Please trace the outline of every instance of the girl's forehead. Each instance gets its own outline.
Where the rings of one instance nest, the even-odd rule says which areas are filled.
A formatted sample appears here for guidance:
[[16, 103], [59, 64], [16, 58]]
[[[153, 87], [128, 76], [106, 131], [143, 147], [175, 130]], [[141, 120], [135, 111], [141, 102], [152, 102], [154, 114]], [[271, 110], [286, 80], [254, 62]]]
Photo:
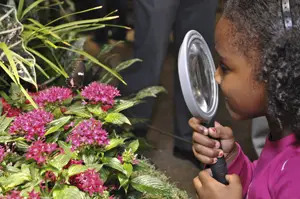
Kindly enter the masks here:
[[226, 57], [226, 54], [230, 53], [239, 54], [238, 43], [239, 42], [241, 42], [241, 39], [239, 35], [238, 35], [234, 25], [231, 21], [223, 17], [222, 17], [217, 24], [215, 34], [215, 47], [217, 51], [221, 56]]

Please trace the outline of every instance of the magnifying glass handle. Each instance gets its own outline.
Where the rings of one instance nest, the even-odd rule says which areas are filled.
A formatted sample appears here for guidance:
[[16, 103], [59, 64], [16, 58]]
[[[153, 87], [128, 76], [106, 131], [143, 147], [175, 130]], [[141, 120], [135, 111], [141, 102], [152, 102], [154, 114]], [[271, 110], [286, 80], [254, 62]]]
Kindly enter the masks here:
[[217, 162], [210, 167], [212, 172], [213, 178], [217, 180], [219, 182], [223, 184], [228, 185], [228, 183], [225, 177], [227, 174], [227, 167], [226, 162], [224, 156], [220, 158], [218, 158]]
[[[213, 178], [217, 180], [219, 182], [223, 184], [228, 185], [228, 183], [225, 177], [226, 176], [228, 172], [227, 169], [227, 165], [224, 156], [220, 158], [218, 158], [216, 163], [210, 166], [212, 172]], [[214, 127], [214, 122], [213, 120], [206, 126], [210, 127]]]

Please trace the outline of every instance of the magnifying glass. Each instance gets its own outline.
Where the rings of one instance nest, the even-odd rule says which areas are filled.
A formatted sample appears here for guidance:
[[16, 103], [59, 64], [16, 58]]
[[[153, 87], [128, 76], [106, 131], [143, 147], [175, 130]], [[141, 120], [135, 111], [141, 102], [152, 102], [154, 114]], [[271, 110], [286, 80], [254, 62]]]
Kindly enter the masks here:
[[[184, 98], [189, 110], [193, 116], [203, 119], [207, 126], [208, 127], [214, 127], [214, 119], [218, 106], [218, 86], [214, 78], [215, 70], [215, 65], [209, 48], [206, 42], [199, 32], [191, 29], [186, 35], [180, 49], [178, 59], [178, 68], [180, 83]], [[227, 180], [224, 178], [227, 173], [227, 168], [225, 159], [219, 157], [217, 162], [211, 166], [213, 177], [218, 181], [224, 184], [228, 184]]]

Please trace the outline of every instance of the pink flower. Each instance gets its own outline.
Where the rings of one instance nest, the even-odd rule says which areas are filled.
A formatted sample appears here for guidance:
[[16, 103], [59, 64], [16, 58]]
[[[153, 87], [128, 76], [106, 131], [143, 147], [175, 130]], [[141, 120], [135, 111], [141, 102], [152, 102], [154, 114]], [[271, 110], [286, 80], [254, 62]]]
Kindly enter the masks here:
[[104, 105], [100, 107], [102, 108], [101, 109], [105, 112], [106, 112], [114, 106], [110, 105]]
[[0, 146], [0, 164], [2, 162], [6, 154], [4, 153], [6, 152], [4, 147]]
[[34, 192], [34, 190], [32, 190], [29, 194], [29, 195], [28, 199], [40, 199], [40, 193]]
[[92, 119], [82, 121], [79, 125], [74, 128], [68, 138], [68, 141], [71, 141], [73, 150], [76, 150], [78, 147], [86, 145], [97, 145], [101, 146], [106, 145], [109, 143], [108, 137], [108, 133], [103, 129], [102, 130], [102, 125], [100, 121], [94, 119], [94, 118], [90, 118]]
[[5, 196], [5, 199], [23, 199], [23, 197], [21, 196], [19, 191], [13, 190], [15, 191], [11, 191], [10, 194]]
[[55, 182], [56, 181], [56, 177], [54, 173], [51, 171], [46, 171], [45, 175], [45, 179], [51, 181], [51, 182]]
[[114, 87], [109, 85], [103, 84], [97, 82], [93, 82], [84, 88], [81, 93], [82, 96], [87, 99], [93, 103], [97, 103], [101, 102], [104, 105], [113, 105], [114, 103], [114, 99], [116, 96], [120, 96], [120, 94], [119, 90]]
[[62, 168], [66, 169], [70, 168], [69, 167], [75, 164], [76, 165], [83, 165], [84, 161], [83, 163], [83, 160], [76, 160], [72, 159], [68, 162], [69, 163]]
[[41, 109], [37, 109], [27, 113], [23, 113], [23, 114], [17, 117], [16, 117], [9, 130], [11, 134], [17, 133], [20, 134], [25, 135], [25, 137], [28, 141], [42, 138], [44, 136], [45, 132], [45, 128], [46, 124], [47, 124], [53, 120], [53, 116], [52, 114]]
[[91, 197], [94, 193], [98, 193], [103, 194], [103, 192], [107, 189], [104, 185], [103, 181], [100, 178], [98, 173], [93, 169], [89, 169], [86, 171], [81, 173], [70, 177], [70, 184], [71, 184], [78, 187], [81, 190], [85, 192], [88, 192]]
[[74, 127], [74, 122], [72, 122], [64, 126], [64, 130], [66, 131], [70, 129], [72, 127]]
[[26, 154], [26, 159], [33, 159], [39, 164], [41, 164], [45, 162], [47, 158], [47, 155], [51, 154], [54, 151], [58, 149], [57, 146], [57, 144], [53, 143], [44, 143], [40, 140], [39, 140], [35, 142], [28, 148], [28, 150]]
[[72, 90], [68, 88], [56, 87], [53, 87], [49, 88], [39, 92], [34, 96], [33, 97], [34, 101], [40, 106], [44, 106], [49, 103], [61, 102], [72, 97]]
[[2, 104], [3, 108], [2, 115], [6, 114], [7, 117], [15, 117], [21, 114], [21, 110], [17, 108], [13, 107], [4, 100], [6, 99], [0, 98], [2, 100], [0, 100]]
[[120, 162], [122, 165], [124, 163], [123, 158], [121, 155], [118, 155], [117, 158]]

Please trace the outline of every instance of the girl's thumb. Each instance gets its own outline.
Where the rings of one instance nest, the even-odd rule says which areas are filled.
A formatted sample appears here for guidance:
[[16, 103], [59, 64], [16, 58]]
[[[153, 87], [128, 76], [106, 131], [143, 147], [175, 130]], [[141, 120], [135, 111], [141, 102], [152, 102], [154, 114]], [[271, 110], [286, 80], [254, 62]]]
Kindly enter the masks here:
[[231, 174], [233, 175], [227, 175], [225, 176], [227, 181], [228, 181], [229, 185], [232, 184], [241, 184], [241, 182], [239, 176], [235, 174]]
[[219, 139], [229, 139], [233, 137], [232, 129], [231, 128], [222, 126], [220, 123], [216, 122], [215, 123], [215, 128], [211, 128], [213, 129], [209, 131], [209, 135], [214, 138]]

